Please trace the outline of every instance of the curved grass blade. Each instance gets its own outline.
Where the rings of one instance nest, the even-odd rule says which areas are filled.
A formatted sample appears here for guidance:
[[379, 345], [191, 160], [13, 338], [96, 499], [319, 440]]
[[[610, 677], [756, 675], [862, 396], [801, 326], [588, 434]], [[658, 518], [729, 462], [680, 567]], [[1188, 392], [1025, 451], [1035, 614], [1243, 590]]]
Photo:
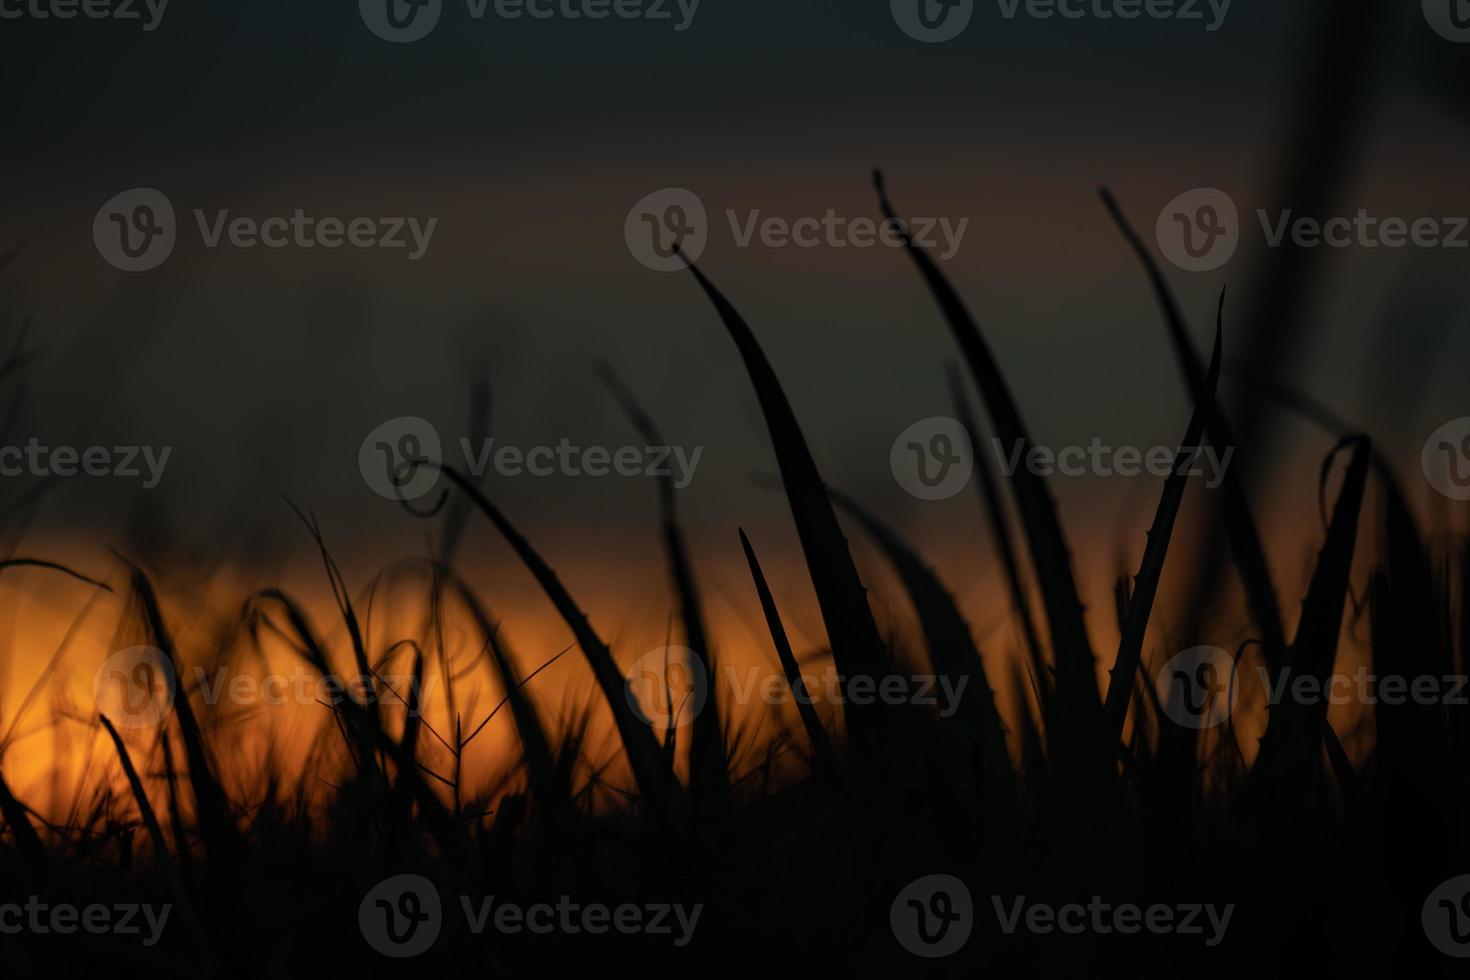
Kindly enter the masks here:
[[[1109, 736], [1113, 744], [1121, 744], [1122, 733], [1141, 655], [1144, 638], [1165, 563], [1173, 529], [1187, 485], [1190, 461], [1201, 445], [1205, 408], [1197, 403], [1176, 457], [1174, 468], [1166, 480], [1127, 608], [1127, 614], [1107, 692], [1105, 706]], [[1221, 294], [1213, 354], [1203, 390], [1207, 398], [1214, 398], [1221, 367], [1224, 293]]]
[[[1339, 443], [1324, 465], [1324, 476], [1337, 452], [1354, 447], [1324, 543], [1305, 600], [1295, 640], [1287, 656], [1293, 675], [1314, 678], [1320, 690], [1326, 690], [1336, 658], [1350, 578], [1359, 521], [1371, 459], [1371, 442], [1364, 436], [1352, 436]], [[1273, 707], [1251, 777], [1262, 792], [1289, 810], [1309, 791], [1322, 748], [1323, 733], [1326, 728], [1327, 698], [1318, 698], [1314, 704], [1303, 704], [1293, 698], [1286, 698]]]
[[[697, 814], [722, 812], [730, 804], [729, 763], [720, 711], [717, 661], [706, 628], [693, 565], [677, 515], [675, 481], [671, 471], [665, 471], [659, 480], [661, 522], [664, 546], [677, 596], [686, 643], [699, 659], [709, 681], [709, 690], [703, 707], [694, 719], [690, 757], [690, 794]], [[609, 364], [604, 361], [598, 364], [598, 374], [642, 438], [651, 446], [670, 445]]]
[[[510, 651], [498, 628], [479, 599], [463, 580], [456, 575], [449, 575], [449, 581], [468, 609], [484, 637], [491, 662], [496, 670], [519, 737], [533, 800], [549, 813], [570, 813], [571, 803], [566, 787], [559, 779], [550, 740], [535, 707], [523, 689], [530, 678], [521, 679]], [[463, 749], [470, 739], [465, 739], [459, 748]]]
[[137, 772], [119, 734], [111, 721], [104, 715], [99, 715], [100, 722], [112, 741], [137, 805], [160, 867], [186, 922], [190, 923], [191, 933], [206, 964], [212, 959], [206, 940], [195, 919], [186, 889], [170, 854], [160, 825]]
[[[1222, 487], [1225, 498], [1224, 517], [1232, 555], [1261, 638], [1264, 656], [1269, 667], [1277, 670], [1287, 658], [1284, 626], [1260, 536], [1251, 512], [1238, 466], [1226, 467]], [[1216, 447], [1239, 447], [1216, 397], [1208, 389], [1205, 370], [1189, 336], [1180, 309], [1156, 260], [1123, 214], [1112, 193], [1105, 188], [1100, 191], [1104, 205], [1144, 267], [1163, 315], [1174, 351], [1197, 411], [1203, 407], [1206, 434]]]
[[852, 499], [834, 489], [832, 499], [866, 529], [894, 567], [916, 611], [929, 650], [932, 665], [940, 677], [962, 679], [952, 727], [958, 727], [961, 742], [967, 749], [972, 746], [981, 771], [987, 810], [995, 817], [1013, 828], [1018, 806], [1018, 792], [1006, 740], [1006, 732], [995, 702], [995, 692], [986, 676], [981, 655], [968, 626], [952, 597], [932, 569], [894, 531]]
[[[888, 655], [867, 600], [867, 596], [823, 482], [791, 406], [768, 359], [742, 316], [692, 261], [687, 266], [715, 308], [740, 353], [764, 415], [784, 487], [838, 671], [845, 676], [882, 677], [888, 673]], [[892, 726], [879, 719], [887, 706], [848, 704], [844, 708], [849, 743], [857, 757], [864, 761], [889, 757], [885, 736]]]
[[780, 662], [814, 753], [815, 766], [818, 777], [830, 780], [840, 780], [841, 771], [827, 733], [815, 711], [772, 594], [752, 546], [743, 529], [738, 529], [741, 543], [773, 641]]
[[[1104, 721], [1093, 656], [1066, 541], [1046, 480], [1023, 464], [1011, 474], [1011, 484], [1045, 608], [1056, 664], [1056, 709], [1048, 717], [1049, 734], [1057, 744], [1052, 761], [1074, 787], [1095, 787], [1099, 780], [1110, 779], [1113, 752], [1104, 739]], [[875, 172], [874, 181], [884, 216], [899, 224], [905, 248], [939, 305], [962, 352], [973, 381], [981, 393], [997, 437], [1024, 457], [1034, 446], [993, 353], [960, 297], [930, 256], [916, 246], [889, 201], [881, 172]]]
[[671, 820], [676, 828], [683, 825], [688, 815], [688, 801], [681, 784], [664, 770], [659, 743], [651, 728], [634, 714], [628, 683], [607, 646], [600, 638], [556, 574], [529, 542], [475, 484], [450, 466], [421, 460], [421, 465], [435, 466], [471, 499], [516, 553], [571, 630], [591, 669], [612, 715], [643, 798], [657, 818]]
[[[228, 867], [239, 853], [240, 838], [229, 812], [229, 800], [216, 775], [215, 765], [186, 692], [181, 687], [171, 704], [171, 712], [178, 722], [189, 770], [189, 783], [193, 794], [201, 838], [212, 859]], [[122, 555], [118, 559], [130, 570], [132, 593], [142, 614], [147, 634], [166, 660], [176, 679], [183, 676], [175, 645], [165, 622], [150, 580], [141, 568]]]
[[1011, 594], [1012, 603], [1020, 620], [1027, 651], [1040, 695], [1044, 701], [1050, 694], [1049, 674], [1012, 538], [1001, 494], [987, 454], [983, 452], [978, 440], [979, 429], [964, 391], [962, 378], [953, 364], [946, 364], [946, 370], [957, 418], [971, 437], [972, 454], [979, 479], [978, 483], [991, 531], [991, 536], [997, 548]]

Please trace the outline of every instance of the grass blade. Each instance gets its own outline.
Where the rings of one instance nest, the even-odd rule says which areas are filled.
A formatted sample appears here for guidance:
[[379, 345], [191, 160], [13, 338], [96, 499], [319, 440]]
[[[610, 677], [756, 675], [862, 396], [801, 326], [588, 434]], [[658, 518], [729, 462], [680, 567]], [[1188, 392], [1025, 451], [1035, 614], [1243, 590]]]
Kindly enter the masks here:
[[[838, 671], [846, 676], [882, 677], [888, 674], [888, 655], [867, 600], [867, 595], [834, 512], [825, 487], [790, 404], [769, 361], [743, 317], [692, 262], [689, 269], [714, 306], [741, 355], [764, 416], [791, 511]], [[844, 710], [849, 742], [858, 758], [865, 761], [887, 756], [884, 734], [889, 726], [878, 719], [887, 706], [847, 704]]]
[[[1166, 480], [1127, 608], [1127, 614], [1106, 696], [1105, 711], [1111, 743], [1121, 744], [1122, 732], [1139, 664], [1144, 638], [1167, 555], [1172, 533], [1188, 481], [1188, 461], [1201, 445], [1205, 408], [1197, 404], [1175, 460], [1174, 468]], [[1205, 395], [1213, 399], [1221, 367], [1224, 296], [1222, 292], [1213, 353], [1205, 386]]]
[[[678, 602], [686, 643], [699, 659], [709, 681], [709, 687], [703, 708], [694, 720], [690, 758], [690, 792], [696, 815], [723, 812], [730, 804], [729, 762], [720, 710], [717, 660], [707, 631], [693, 565], [677, 514], [675, 481], [671, 471], [665, 470], [659, 481], [661, 522], [663, 541]], [[670, 445], [609, 364], [602, 362], [598, 367], [599, 375], [642, 438], [651, 446]]]
[[744, 531], [740, 528], [739, 533], [742, 546], [773, 641], [780, 662], [814, 753], [815, 767], [818, 777], [838, 781], [841, 771], [827, 733], [817, 715], [769, 587], [752, 546]]
[[643, 798], [658, 818], [671, 820], [675, 827], [681, 826], [688, 814], [688, 801], [681, 785], [663, 767], [660, 747], [652, 729], [637, 717], [632, 708], [629, 686], [606, 644], [602, 641], [556, 574], [529, 542], [475, 484], [451, 467], [434, 464], [475, 503], [528, 569], [575, 637], [609, 707]]
[[[1071, 563], [1071, 555], [1045, 480], [1028, 466], [1019, 466], [1011, 476], [1011, 484], [1046, 612], [1056, 664], [1057, 710], [1049, 714], [1049, 735], [1056, 743], [1052, 760], [1074, 789], [1093, 790], [1110, 775], [1112, 750], [1103, 742], [1103, 715], [1093, 656]], [[986, 405], [996, 436], [1006, 445], [1018, 448], [1023, 458], [1034, 446], [994, 355], [967, 308], [932, 258], [915, 244], [905, 228], [901, 233], [907, 251], [940, 307]], [[883, 213], [889, 220], [898, 221], [880, 172], [873, 175]]]

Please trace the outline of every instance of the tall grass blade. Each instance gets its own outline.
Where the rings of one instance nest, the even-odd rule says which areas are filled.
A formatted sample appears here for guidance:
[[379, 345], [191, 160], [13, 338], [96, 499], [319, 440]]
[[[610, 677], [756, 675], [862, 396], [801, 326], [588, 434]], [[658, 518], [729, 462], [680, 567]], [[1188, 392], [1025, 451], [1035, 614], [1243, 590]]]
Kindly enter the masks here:
[[[1295, 640], [1289, 651], [1287, 664], [1295, 677], [1313, 678], [1321, 690], [1327, 690], [1337, 654], [1361, 512], [1371, 460], [1371, 444], [1365, 436], [1344, 438], [1324, 465], [1324, 478], [1335, 454], [1351, 446], [1353, 450], [1323, 547], [1304, 602]], [[1278, 804], [1300, 799], [1309, 788], [1322, 750], [1328, 700], [1324, 697], [1307, 704], [1289, 696], [1273, 706], [1252, 775], [1253, 781]]]
[[119, 734], [111, 721], [104, 715], [99, 715], [99, 720], [112, 741], [155, 853], [156, 858], [185, 921], [189, 923], [190, 930], [203, 957], [206, 976], [211, 957], [207, 942], [195, 919], [187, 891], [170, 854], [160, 825], [137, 772]]
[[[1261, 638], [1266, 662], [1273, 669], [1279, 668], [1286, 656], [1286, 641], [1282, 619], [1260, 535], [1250, 509], [1236, 455], [1238, 463], [1227, 468], [1223, 476], [1226, 531], [1231, 544], [1231, 552]], [[1175, 354], [1197, 410], [1204, 409], [1205, 430], [1212, 444], [1221, 449], [1239, 447], [1218, 401], [1207, 385], [1206, 372], [1191, 340], [1179, 307], [1155, 258], [1127, 220], [1112, 193], [1104, 188], [1100, 193], [1107, 210], [1144, 267], [1161, 310]]]
[[[1028, 466], [1018, 466], [1009, 477], [1045, 608], [1056, 665], [1056, 709], [1048, 717], [1049, 736], [1054, 741], [1053, 762], [1075, 792], [1093, 793], [1111, 776], [1112, 748], [1105, 743], [1102, 705], [1091, 647], [1072, 567], [1071, 554], [1045, 480]], [[874, 182], [885, 218], [900, 223], [905, 248], [941, 309], [986, 406], [997, 439], [1024, 458], [1034, 446], [1000, 368], [988, 344], [961, 298], [930, 256], [915, 244], [890, 203], [881, 172], [874, 172]]]
[[1012, 603], [1019, 618], [1032, 670], [1043, 701], [1049, 696], [1050, 677], [1012, 537], [1012, 532], [996, 476], [991, 467], [991, 458], [981, 445], [980, 430], [971, 410], [961, 377], [954, 364], [946, 364], [946, 371], [957, 418], [971, 436], [972, 450], [982, 500], [989, 524], [992, 539], [997, 549], [1010, 592]]
[[[792, 515], [837, 667], [844, 676], [882, 677], [888, 673], [888, 656], [860, 578], [821, 477], [790, 404], [757, 339], [741, 315], [694, 263], [689, 269], [714, 306], [740, 354], [763, 413]], [[888, 756], [884, 739], [887, 726], [880, 718], [885, 706], [848, 704], [843, 707], [849, 743], [859, 761], [866, 763]]]
[[576, 639], [611, 712], [641, 794], [657, 819], [670, 821], [676, 829], [684, 824], [688, 816], [688, 801], [681, 784], [664, 772], [659, 743], [652, 729], [637, 716], [630, 701], [631, 691], [609, 648], [600, 638], [552, 569], [529, 542], [475, 484], [451, 467], [439, 465], [439, 469], [472, 500], [510, 546], [535, 579]]
[[[686, 643], [699, 659], [709, 685], [704, 705], [694, 719], [690, 758], [690, 794], [696, 817], [723, 812], [730, 805], [729, 762], [720, 707], [720, 691], [717, 660], [706, 626], [692, 561], [677, 514], [675, 478], [667, 469], [659, 479], [660, 507], [663, 542], [676, 595]], [[604, 361], [599, 364], [598, 373], [639, 435], [651, 446], [671, 445], [609, 364]]]
[[[1189, 479], [1190, 463], [1201, 444], [1205, 410], [1202, 403], [1196, 406], [1175, 459], [1174, 468], [1166, 480], [1127, 608], [1126, 617], [1106, 696], [1105, 707], [1110, 741], [1121, 745], [1122, 733], [1138, 669], [1144, 638], [1163, 571], [1173, 530]], [[1206, 397], [1214, 397], [1221, 367], [1224, 297], [1222, 292], [1212, 357], [1204, 388]]]
[[894, 567], [916, 611], [934, 669], [941, 678], [965, 680], [956, 710], [948, 724], [958, 729], [959, 741], [968, 756], [972, 746], [981, 770], [987, 809], [999, 821], [1013, 827], [1018, 807], [1018, 792], [1007, 746], [1005, 728], [996, 705], [995, 692], [985, 672], [981, 653], [975, 644], [969, 626], [947, 589], [928, 565], [899, 535], [850, 497], [834, 490], [831, 498], [865, 528]]
[[815, 768], [819, 777], [833, 781], [841, 780], [841, 771], [827, 733], [816, 712], [778, 611], [772, 594], [750, 541], [741, 528], [739, 534], [742, 546], [779, 660], [813, 751]]

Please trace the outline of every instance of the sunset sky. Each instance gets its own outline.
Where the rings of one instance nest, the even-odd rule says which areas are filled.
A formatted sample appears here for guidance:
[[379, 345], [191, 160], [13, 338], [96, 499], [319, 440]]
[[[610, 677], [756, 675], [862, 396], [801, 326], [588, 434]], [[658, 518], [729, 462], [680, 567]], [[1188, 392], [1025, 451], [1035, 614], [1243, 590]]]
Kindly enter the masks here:
[[[400, 46], [373, 37], [352, 5], [276, 2], [227, 7], [169, 6], [156, 31], [117, 22], [7, 22], [4, 193], [0, 246], [24, 246], [0, 284], [6, 323], [31, 313], [36, 359], [16, 436], [52, 444], [173, 446], [158, 489], [120, 480], [62, 481], [28, 543], [81, 549], [130, 540], [128, 527], [161, 527], [187, 550], [245, 547], [296, 562], [312, 557], [280, 494], [317, 510], [330, 537], [367, 570], [420, 547], [423, 528], [369, 490], [356, 466], [360, 441], [379, 423], [406, 414], [430, 420], [448, 445], [463, 435], [473, 366], [489, 368], [499, 444], [618, 446], [639, 442], [592, 371], [598, 357], [611, 360], [673, 442], [705, 451], [680, 504], [709, 563], [739, 569], [734, 526], [754, 527], [783, 555], [793, 542], [783, 502], [747, 479], [775, 467], [755, 401], [731, 342], [691, 278], [639, 266], [622, 238], [633, 203], [664, 186], [694, 190], [710, 213], [710, 243], [700, 263], [745, 313], [780, 375], [826, 477], [933, 550], [986, 547], [974, 494], [931, 504], [906, 495], [888, 470], [890, 444], [912, 422], [951, 411], [942, 369], [958, 352], [909, 261], [893, 249], [738, 247], [729, 217], [877, 216], [869, 169], [881, 165], [901, 213], [969, 221], [957, 255], [943, 263], [985, 328], [1037, 440], [1047, 445], [1174, 445], [1190, 407], [1145, 280], [1096, 199], [1106, 183], [1146, 235], [1166, 202], [1194, 187], [1221, 187], [1241, 206], [1244, 245], [1217, 273], [1170, 272], [1202, 345], [1221, 286], [1244, 317], [1264, 242], [1255, 209], [1265, 207], [1319, 4], [1236, 0], [1218, 31], [1197, 22], [1005, 19], [996, 3], [979, 3], [967, 33], [946, 45], [917, 44], [896, 27], [887, 2], [704, 0], [686, 31], [664, 21], [475, 20], [453, 1], [429, 38]], [[1284, 376], [1380, 437], [1424, 500], [1416, 463], [1426, 434], [1466, 410], [1454, 364], [1466, 354], [1457, 251], [1351, 249], [1332, 255], [1302, 332], [1311, 339]], [[1339, 211], [1414, 217], [1470, 208], [1463, 180], [1470, 136], [1425, 80], [1430, 66], [1470, 54], [1434, 35], [1406, 3], [1404, 18], [1384, 26], [1376, 86]], [[654, 485], [645, 478], [496, 479], [490, 491], [562, 567], [586, 567], [583, 589], [599, 591], [592, 551], [639, 546], [656, 580]], [[409, 262], [404, 251], [205, 248], [193, 211], [233, 216], [408, 217], [438, 220], [426, 256]], [[1158, 484], [1152, 477], [1056, 480], [1053, 484], [1087, 577], [1105, 588], [1122, 550], [1132, 562]], [[161, 189], [179, 212], [178, 247], [160, 269], [126, 275], [101, 260], [90, 233], [102, 202], [133, 186]], [[1260, 491], [1288, 528], [1314, 505], [1317, 466], [1331, 441], [1292, 422], [1278, 429], [1277, 476]], [[942, 568], [964, 593], [986, 575], [963, 560]], [[1272, 546], [1293, 567], [1307, 546], [1297, 535]]]

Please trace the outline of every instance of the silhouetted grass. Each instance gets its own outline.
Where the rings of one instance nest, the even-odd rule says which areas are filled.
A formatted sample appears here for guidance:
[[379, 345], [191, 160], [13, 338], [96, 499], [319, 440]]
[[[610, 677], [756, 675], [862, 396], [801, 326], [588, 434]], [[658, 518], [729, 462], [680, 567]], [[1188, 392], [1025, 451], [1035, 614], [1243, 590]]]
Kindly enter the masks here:
[[[89, 760], [62, 822], [42, 815], [0, 777], [0, 902], [32, 894], [83, 903], [96, 896], [176, 904], [183, 925], [153, 951], [106, 940], [65, 950], [36, 936], [0, 943], [7, 977], [57, 956], [78, 973], [293, 973], [326, 957], [328, 969], [366, 975], [389, 972], [357, 932], [357, 902], [380, 879], [409, 872], [430, 878], [445, 897], [444, 933], [416, 970], [609, 970], [626, 958], [648, 970], [909, 967], [888, 926], [889, 902], [911, 879], [943, 871], [967, 879], [975, 893], [975, 938], [949, 965], [963, 974], [1081, 975], [1109, 957], [1141, 975], [1325, 972], [1412, 963], [1417, 975], [1449, 970], [1417, 930], [1418, 902], [1469, 859], [1470, 725], [1464, 705], [1382, 705], [1351, 756], [1322, 703], [1262, 705], [1254, 683], [1230, 723], [1204, 736], [1176, 725], [1163, 709], [1152, 671], [1176, 649], [1240, 627], [1197, 614], [1178, 637], [1153, 614], [1161, 587], [1181, 564], [1165, 561], [1190, 499], [1179, 467], [1163, 484], [1136, 576], [1116, 587], [1117, 650], [1104, 700], [1066, 538], [1045, 481], [1022, 466], [1009, 479], [1014, 523], [982, 457], [982, 501], [1020, 643], [981, 641], [938, 574], [890, 520], [825, 486], [792, 406], [751, 329], [701, 269], [689, 266], [740, 353], [766, 425], [836, 671], [847, 677], [887, 678], [904, 662], [968, 686], [949, 719], [918, 707], [844, 705], [823, 722], [750, 539], [737, 533], [796, 720], [758, 701], [720, 701], [715, 647], [670, 483], [659, 485], [660, 532], [683, 634], [710, 672], [712, 708], [695, 720], [688, 788], [676, 777], [677, 728], [657, 730], [638, 716], [616, 657], [550, 564], [476, 483], [449, 467], [445, 531], [419, 567], [429, 581], [419, 634], [375, 638], [315, 516], [300, 510], [341, 622], [323, 633], [298, 599], [277, 587], [250, 593], [233, 631], [256, 652], [277, 643], [340, 688], [353, 678], [374, 697], [324, 705], [320, 733], [291, 770], [272, 743], [255, 781], [231, 723], [184, 685], [158, 730], [126, 733], [91, 708], [54, 701], [46, 726], [105, 733], [112, 752]], [[1386, 460], [1351, 426], [1313, 411], [1340, 439], [1322, 465], [1320, 545], [1292, 642], [1241, 479], [1227, 470], [1223, 520], [1253, 631], [1234, 655], [1323, 682], [1343, 666], [1343, 639], [1367, 616], [1369, 652], [1379, 674], [1436, 675], [1465, 670], [1470, 646], [1470, 545], [1426, 540]], [[555, 723], [537, 676], [565, 653], [544, 652], [524, 675], [486, 597], [457, 568], [468, 547], [467, 507], [484, 514], [571, 632], [598, 694]], [[693, 944], [679, 949], [650, 937], [471, 935], [457, 916], [459, 893], [522, 900], [703, 902], [707, 909]], [[1239, 902], [1235, 926], [1218, 949], [1163, 935], [1026, 936], [997, 929], [991, 899], [1036, 901]], [[1152, 282], [1193, 408], [1175, 463], [1204, 442], [1237, 449], [1217, 390], [1226, 336], [1222, 297], [1210, 365], [1203, 365], [1161, 270], [1110, 197], [1104, 198]], [[997, 437], [1023, 449], [1034, 446], [1002, 367], [948, 279], [911, 241], [907, 248], [964, 358]], [[141, 563], [122, 560], [128, 605], [116, 632], [159, 648], [177, 676], [210, 653], [174, 639], [167, 601]], [[833, 503], [873, 538], [917, 617], [918, 635], [882, 632]], [[520, 749], [491, 780], [464, 762], [504, 706]], [[465, 637], [501, 701], [476, 713], [449, 636]], [[0, 568], [57, 572], [109, 592], [113, 585], [42, 558], [5, 556]], [[755, 766], [735, 772], [739, 724], [770, 728]], [[633, 426], [650, 441], [665, 441], [624, 385], [603, 372]], [[587, 751], [593, 716], [606, 714], [617, 740], [601, 765]], [[397, 690], [382, 676], [392, 658], [412, 657], [408, 687]], [[442, 710], [424, 702], [424, 684], [436, 674], [448, 691]], [[488, 431], [488, 391], [481, 388], [471, 425]], [[0, 747], [0, 774], [7, 772], [17, 717]], [[1340, 461], [1346, 461], [1330, 516], [1325, 501]], [[39, 713], [36, 690], [20, 701], [19, 716]], [[1046, 636], [1028, 614], [1033, 600], [1045, 610]], [[956, 383], [957, 414], [978, 434]], [[1371, 546], [1362, 526], [1374, 517], [1382, 538]], [[1258, 750], [1240, 739], [1264, 730]], [[882, 211], [896, 216], [879, 180]]]

